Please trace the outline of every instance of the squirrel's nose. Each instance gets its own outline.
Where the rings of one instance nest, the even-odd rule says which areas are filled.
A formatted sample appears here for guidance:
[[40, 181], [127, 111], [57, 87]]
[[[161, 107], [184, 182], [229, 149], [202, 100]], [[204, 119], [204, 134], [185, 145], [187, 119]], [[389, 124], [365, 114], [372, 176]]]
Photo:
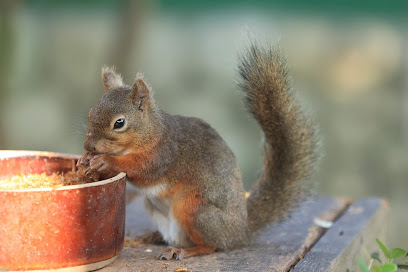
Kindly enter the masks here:
[[84, 149], [90, 152], [95, 152], [96, 150], [96, 148], [95, 147], [91, 145], [86, 142], [85, 141], [84, 148]]
[[84, 145], [84, 149], [88, 151], [93, 152], [96, 150], [94, 146], [89, 143], [89, 141], [85, 141]]
[[91, 152], [97, 151], [96, 150], [94, 143], [91, 139], [92, 139], [92, 134], [93, 133], [89, 132], [86, 134], [86, 138], [84, 144], [84, 149]]

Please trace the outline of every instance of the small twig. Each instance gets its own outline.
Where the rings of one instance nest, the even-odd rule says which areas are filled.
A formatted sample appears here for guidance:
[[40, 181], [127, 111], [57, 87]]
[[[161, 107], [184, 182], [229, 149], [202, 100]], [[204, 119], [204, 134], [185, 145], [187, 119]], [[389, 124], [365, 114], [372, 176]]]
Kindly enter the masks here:
[[370, 270], [373, 263], [374, 259], [371, 259], [369, 265], [368, 266], [368, 270]]

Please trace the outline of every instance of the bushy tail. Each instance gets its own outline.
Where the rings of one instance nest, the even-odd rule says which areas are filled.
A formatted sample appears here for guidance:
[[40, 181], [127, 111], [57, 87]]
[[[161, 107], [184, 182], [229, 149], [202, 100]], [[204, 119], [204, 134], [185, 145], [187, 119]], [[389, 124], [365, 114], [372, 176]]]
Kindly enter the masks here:
[[310, 185], [307, 181], [314, 171], [318, 158], [317, 148], [319, 143], [316, 128], [310, 121], [309, 117], [294, 101], [294, 92], [292, 88], [286, 65], [286, 60], [277, 47], [271, 48], [262, 48], [253, 43], [241, 56], [238, 68], [240, 77], [239, 85], [245, 94], [244, 100], [247, 107], [261, 127], [265, 135], [265, 145], [264, 166], [258, 180], [254, 185], [247, 203], [250, 231], [255, 232], [268, 223], [282, 220], [308, 194]]

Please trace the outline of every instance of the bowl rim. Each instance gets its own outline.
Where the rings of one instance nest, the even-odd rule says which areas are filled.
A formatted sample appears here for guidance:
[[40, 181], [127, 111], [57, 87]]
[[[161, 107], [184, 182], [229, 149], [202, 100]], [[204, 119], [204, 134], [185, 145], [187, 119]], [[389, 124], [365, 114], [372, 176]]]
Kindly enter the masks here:
[[[126, 173], [122, 172], [117, 175], [111, 178], [99, 181], [94, 182], [75, 185], [71, 185], [63, 186], [55, 188], [34, 188], [22, 189], [4, 190], [0, 189], [0, 192], [29, 192], [52, 191], [58, 191], [80, 189], [85, 188], [105, 185], [119, 180], [126, 177]], [[53, 158], [74, 159], [78, 159], [81, 157], [77, 155], [63, 153], [43, 151], [18, 150], [17, 150], [0, 150], [0, 160], [11, 158], [22, 157], [46, 157]]]

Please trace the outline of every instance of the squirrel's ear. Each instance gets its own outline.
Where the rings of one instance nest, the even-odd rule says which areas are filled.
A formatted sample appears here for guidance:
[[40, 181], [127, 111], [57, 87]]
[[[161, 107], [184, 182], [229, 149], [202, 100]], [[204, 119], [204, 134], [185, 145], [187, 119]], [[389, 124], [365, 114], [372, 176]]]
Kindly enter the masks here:
[[150, 89], [143, 79], [143, 74], [139, 73], [136, 76], [136, 78], [132, 88], [131, 97], [132, 101], [137, 105], [139, 110], [143, 111], [147, 109], [150, 105]]
[[102, 69], [102, 79], [105, 91], [105, 93], [112, 89], [124, 86], [121, 75], [116, 73], [115, 70], [115, 68], [113, 67], [104, 66]]

